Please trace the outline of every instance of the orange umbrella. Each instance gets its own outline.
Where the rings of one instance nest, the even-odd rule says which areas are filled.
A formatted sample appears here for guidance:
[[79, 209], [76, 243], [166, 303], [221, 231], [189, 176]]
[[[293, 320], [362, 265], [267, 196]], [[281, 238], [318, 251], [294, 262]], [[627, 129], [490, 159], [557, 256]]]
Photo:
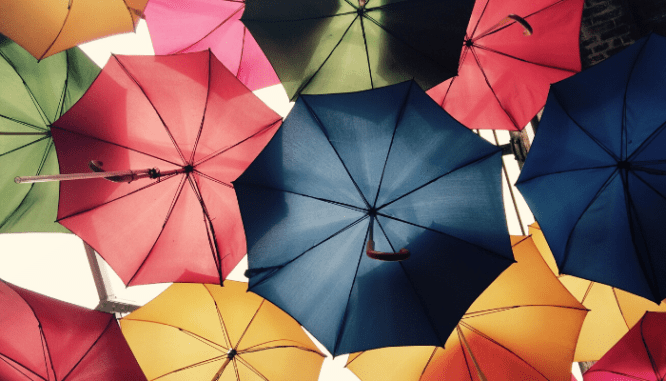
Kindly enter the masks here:
[[405, 347], [385, 348], [357, 353], [350, 355], [347, 365], [362, 381], [397, 380], [403, 381], [416, 380], [478, 381], [521, 380], [547, 380], [570, 381], [571, 367], [576, 340], [587, 311], [557, 280], [539, 255], [533, 240], [529, 237], [512, 237], [514, 256], [517, 261], [498, 277], [471, 306], [447, 341], [444, 347]]
[[134, 31], [136, 25], [148, 0], [37, 0], [0, 0], [0, 33], [8, 37], [17, 43], [39, 60], [88, 41], [115, 34]]
[[120, 320], [121, 329], [129, 345], [148, 380], [171, 381], [184, 381], [195, 380], [212, 381], [297, 380], [302, 381], [317, 380], [325, 356], [317, 348], [297, 322], [269, 302], [255, 294], [246, 292], [248, 284], [226, 280], [223, 287], [207, 284], [174, 284], [149, 303]]
[[574, 361], [597, 361], [630, 330], [640, 319], [646, 311], [655, 311], [666, 312], [666, 303], [664, 302], [658, 305], [649, 300], [622, 290], [603, 284], [572, 276], [560, 274], [552, 253], [538, 224], [534, 223], [528, 228], [539, 251], [553, 272], [557, 275], [564, 286], [590, 311], [582, 327], [574, 357]]

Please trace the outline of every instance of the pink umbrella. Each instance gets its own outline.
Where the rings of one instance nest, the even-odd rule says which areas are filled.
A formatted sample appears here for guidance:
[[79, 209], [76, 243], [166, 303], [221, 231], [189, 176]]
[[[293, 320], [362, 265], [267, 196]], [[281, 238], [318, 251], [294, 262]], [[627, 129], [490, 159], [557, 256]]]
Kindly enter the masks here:
[[244, 84], [251, 90], [262, 88], [280, 83], [271, 65], [254, 39], [240, 20], [245, 8], [245, 2], [237, 0], [151, 0], [144, 12], [156, 55], [203, 51], [210, 48], [218, 59]]

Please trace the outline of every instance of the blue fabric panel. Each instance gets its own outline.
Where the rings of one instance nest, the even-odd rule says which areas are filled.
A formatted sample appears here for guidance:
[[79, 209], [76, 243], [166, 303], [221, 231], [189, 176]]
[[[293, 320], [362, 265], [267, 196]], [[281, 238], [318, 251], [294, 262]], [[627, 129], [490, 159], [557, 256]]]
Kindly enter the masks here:
[[407, 105], [396, 131], [393, 145], [390, 151], [383, 181], [381, 185], [377, 206], [383, 205], [411, 191], [444, 174], [469, 163], [497, 152], [499, 149], [478, 136], [455, 120], [414, 84], [412, 84]]
[[426, 229], [379, 216], [379, 221], [385, 228], [394, 245], [398, 247], [405, 247], [411, 251], [411, 258], [400, 262], [409, 279], [415, 293], [419, 295], [420, 303], [427, 312], [428, 319], [434, 326], [440, 345], [444, 344], [462, 316], [477, 297], [500, 273], [513, 263], [513, 259], [509, 259], [459, 239], [435, 232], [443, 228], [435, 224]]
[[244, 173], [234, 183], [256, 184], [271, 188], [290, 191], [365, 208], [365, 204], [363, 200], [325, 135], [316, 125], [316, 121], [302, 101], [298, 100], [280, 128], [271, 141]]
[[564, 258], [567, 241], [578, 220], [588, 206], [613, 174], [617, 172], [615, 168], [607, 168], [603, 169], [591, 169], [558, 173], [539, 177], [517, 184], [517, 186], [538, 222], [551, 249], [560, 269]]
[[625, 91], [628, 79], [636, 58], [647, 39], [641, 39], [610, 59], [601, 62], [593, 67], [552, 85], [550, 90], [558, 99], [571, 118], [575, 121], [618, 157], [622, 157], [621, 152], [624, 101]]
[[[420, 297], [416, 293], [399, 262], [385, 262], [376, 260], [363, 255], [352, 291], [341, 338], [334, 354], [347, 353], [387, 346], [424, 345], [444, 345], [439, 341], [425, 310], [420, 302]], [[389, 246], [382, 234], [378, 235], [379, 227], [375, 224], [375, 249], [383, 251], [385, 247]]]
[[304, 95], [300, 98], [310, 107], [323, 126], [324, 131], [340, 156], [370, 205], [374, 205], [382, 173], [399, 115], [407, 96], [410, 86], [410, 81], [396, 85], [382, 88], [372, 91], [365, 91], [356, 93], [324, 95]]
[[645, 165], [638, 162], [652, 162], [657, 161], [666, 162], [666, 125], [663, 125], [655, 131], [652, 136], [644, 142], [642, 146], [637, 149], [633, 154], [634, 156], [630, 158], [631, 162], [641, 166]]
[[[423, 227], [438, 226], [438, 231], [482, 247], [508, 258], [513, 258], [503, 205], [501, 182], [501, 151], [491, 156], [461, 167], [440, 177], [435, 181], [378, 210], [382, 214]], [[389, 234], [389, 240], [393, 239]]]
[[571, 235], [567, 247], [569, 253], [560, 267], [561, 273], [568, 274], [610, 285], [650, 299], [652, 296], [637, 257], [631, 237], [629, 219], [622, 178], [619, 174], [615, 174], [578, 221]]
[[342, 323], [361, 255], [365, 255], [365, 238], [368, 227], [367, 223], [361, 223], [332, 238], [276, 272], [259, 284], [250, 284], [249, 291], [255, 292], [278, 306], [293, 317], [311, 333], [329, 352], [333, 352], [337, 337], [342, 327]]
[[627, 141], [628, 155], [632, 154], [655, 130], [666, 122], [666, 38], [653, 33], [648, 39], [643, 50], [640, 54], [630, 78], [627, 88], [626, 115]]
[[[653, 295], [649, 298], [658, 303], [666, 297], [666, 237], [664, 225], [664, 221], [666, 214], [666, 176], [650, 174], [644, 172], [636, 171], [628, 175], [628, 185], [629, 193], [632, 204], [632, 212], [633, 220], [632, 231], [640, 260], [645, 266], [645, 275], [652, 288]], [[651, 168], [666, 171], [666, 163]]]
[[300, 195], [244, 184], [237, 184], [236, 188], [247, 238], [248, 256], [249, 267], [255, 269], [283, 265], [363, 217], [365, 213], [342, 206]]
[[542, 120], [517, 182], [518, 184], [541, 175], [558, 172], [570, 171], [582, 169], [616, 165], [617, 161], [612, 155], [595, 142], [593, 138], [572, 121], [562, 108], [556, 97], [551, 93], [548, 97]]

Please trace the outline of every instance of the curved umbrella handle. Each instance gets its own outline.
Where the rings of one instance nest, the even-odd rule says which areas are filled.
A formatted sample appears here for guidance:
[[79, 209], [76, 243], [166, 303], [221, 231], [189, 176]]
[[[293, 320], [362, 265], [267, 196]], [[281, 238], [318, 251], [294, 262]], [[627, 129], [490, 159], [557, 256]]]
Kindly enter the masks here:
[[408, 249], [402, 248], [397, 252], [382, 252], [374, 250], [374, 240], [369, 239], [366, 246], [366, 255], [373, 259], [384, 261], [402, 261], [407, 259], [410, 257], [410, 253]]
[[533, 30], [531, 26], [526, 20], [519, 16], [514, 14], [509, 14], [506, 19], [510, 19], [515, 21], [521, 25], [524, 29], [523, 34], [527, 36], [531, 35], [533, 34]]

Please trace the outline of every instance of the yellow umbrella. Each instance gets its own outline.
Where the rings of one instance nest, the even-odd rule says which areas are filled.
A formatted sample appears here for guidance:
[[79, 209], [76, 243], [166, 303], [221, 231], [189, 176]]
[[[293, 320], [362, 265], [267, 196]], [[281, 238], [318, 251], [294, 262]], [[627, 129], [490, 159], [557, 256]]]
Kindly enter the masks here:
[[514, 256], [517, 261], [498, 277], [471, 306], [445, 344], [445, 348], [437, 347], [407, 347], [385, 348], [350, 355], [347, 365], [362, 381], [418, 381], [432, 380], [465, 381], [546, 380], [571, 381], [571, 367], [576, 340], [587, 311], [558, 281], [541, 258], [531, 237], [512, 237]]
[[110, 35], [133, 31], [140, 18], [148, 0], [0, 0], [0, 33], [8, 37], [21, 46], [36, 58], [40, 60], [47, 57], [85, 42]]
[[246, 292], [248, 284], [226, 280], [224, 287], [206, 284], [174, 284], [153, 300], [120, 320], [121, 329], [148, 380], [171, 381], [199, 380], [204, 381], [317, 380], [325, 356], [321, 353], [296, 321], [269, 302], [255, 294]]
[[649, 300], [607, 285], [572, 276], [560, 274], [553, 255], [538, 224], [534, 223], [528, 229], [543, 258], [565, 287], [590, 311], [582, 327], [574, 358], [578, 362], [599, 360], [622, 337], [637, 323], [646, 311], [655, 311], [666, 312], [666, 303], [664, 302], [658, 305]]

